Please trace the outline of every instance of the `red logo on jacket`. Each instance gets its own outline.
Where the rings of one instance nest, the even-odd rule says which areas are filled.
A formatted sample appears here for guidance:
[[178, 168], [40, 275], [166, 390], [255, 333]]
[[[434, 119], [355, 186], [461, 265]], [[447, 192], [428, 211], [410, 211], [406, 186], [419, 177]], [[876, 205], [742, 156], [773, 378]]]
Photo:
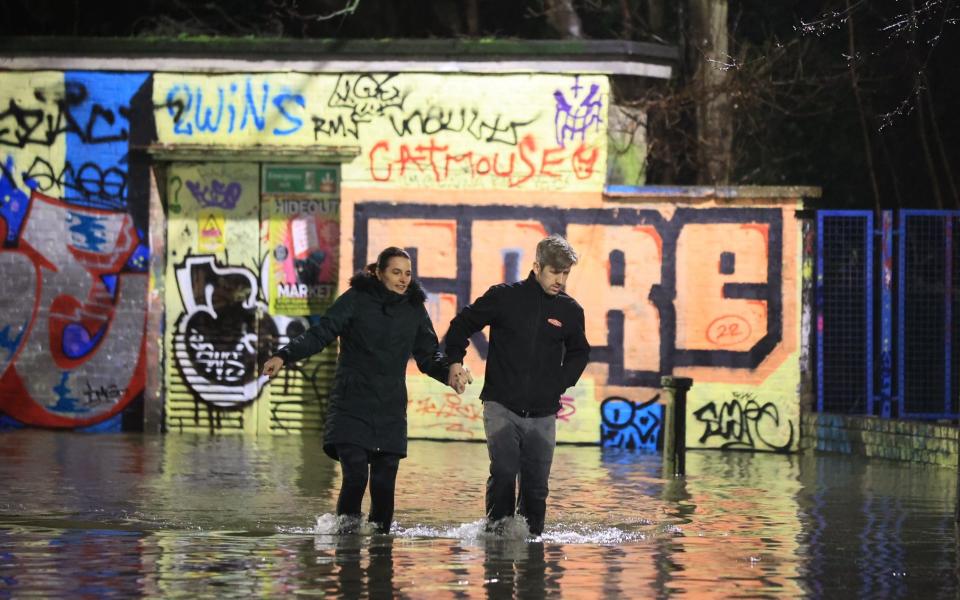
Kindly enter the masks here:
[[558, 320], [553, 318], [550, 318], [546, 321], [550, 324], [556, 327], [562, 327], [562, 322]]

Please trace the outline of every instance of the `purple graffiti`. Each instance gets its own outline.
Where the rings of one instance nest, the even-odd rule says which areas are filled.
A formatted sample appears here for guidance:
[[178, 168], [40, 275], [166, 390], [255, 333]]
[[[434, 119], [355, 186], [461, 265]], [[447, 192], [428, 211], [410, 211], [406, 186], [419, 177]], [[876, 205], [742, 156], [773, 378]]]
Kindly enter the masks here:
[[186, 181], [186, 185], [200, 205], [205, 208], [214, 207], [230, 210], [236, 207], [242, 193], [242, 188], [241, 184], [237, 182], [233, 182], [226, 184], [214, 179], [209, 186], [201, 184], [200, 182]]
[[561, 147], [565, 147], [566, 141], [585, 141], [587, 131], [593, 126], [598, 132], [601, 121], [602, 102], [599, 96], [599, 85], [591, 84], [585, 96], [581, 97], [584, 88], [580, 85], [579, 76], [575, 76], [574, 84], [570, 88], [573, 96], [569, 101], [563, 91], [557, 90], [553, 93], [556, 102], [555, 123], [556, 142]]

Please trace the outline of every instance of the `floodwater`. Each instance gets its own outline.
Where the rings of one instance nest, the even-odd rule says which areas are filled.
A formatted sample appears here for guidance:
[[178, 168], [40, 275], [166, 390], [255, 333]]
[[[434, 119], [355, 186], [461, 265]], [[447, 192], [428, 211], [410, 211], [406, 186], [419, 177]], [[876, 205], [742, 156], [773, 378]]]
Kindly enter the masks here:
[[516, 522], [500, 537], [484, 534], [481, 519], [487, 455], [483, 444], [414, 441], [400, 471], [393, 535], [335, 535], [334, 508], [340, 473], [313, 437], [216, 437], [173, 434], [154, 436], [17, 431], [0, 434], [0, 597], [274, 597], [295, 595], [386, 598], [660, 598], [667, 597], [956, 598], [958, 589], [958, 552], [954, 516], [956, 473], [950, 469], [834, 455], [777, 455], [702, 451], [688, 453], [686, 479], [662, 478], [659, 456], [590, 447], [557, 447], [545, 535], [537, 539], [526, 538], [522, 522]]

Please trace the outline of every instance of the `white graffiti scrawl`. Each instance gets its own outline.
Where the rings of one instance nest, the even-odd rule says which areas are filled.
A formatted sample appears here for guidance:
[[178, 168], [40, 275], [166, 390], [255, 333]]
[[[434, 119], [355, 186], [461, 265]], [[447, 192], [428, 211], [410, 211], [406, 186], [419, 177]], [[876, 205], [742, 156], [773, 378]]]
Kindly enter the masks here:
[[177, 365], [190, 388], [202, 400], [218, 406], [235, 407], [254, 400], [259, 394], [264, 383], [257, 378], [258, 340], [276, 339], [276, 327], [271, 319], [257, 317], [266, 313], [266, 306], [258, 297], [258, 280], [248, 268], [219, 266], [212, 255], [188, 256], [176, 270], [176, 279], [184, 310], [177, 324], [173, 342], [173, 352]]

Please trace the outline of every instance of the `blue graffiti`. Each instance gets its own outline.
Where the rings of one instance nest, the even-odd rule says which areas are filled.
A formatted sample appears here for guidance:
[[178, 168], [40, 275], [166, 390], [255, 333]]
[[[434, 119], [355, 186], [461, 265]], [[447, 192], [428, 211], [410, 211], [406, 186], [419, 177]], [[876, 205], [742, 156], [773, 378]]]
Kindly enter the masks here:
[[[0, 430], [12, 430], [25, 428], [25, 425], [21, 422], [5, 414], [0, 413]], [[11, 585], [17, 581], [13, 578], [2, 578], [5, 584]]]
[[[246, 92], [245, 96], [246, 100], [245, 108], [250, 108], [252, 111], [245, 111], [243, 117], [241, 124], [241, 129], [245, 129], [248, 115], [252, 115], [253, 119], [258, 131], [262, 131], [265, 126], [265, 118], [267, 99], [269, 95], [269, 86], [266, 82], [262, 86], [263, 92], [259, 116], [256, 112], [252, 94], [252, 87], [250, 79], [246, 80]], [[236, 86], [231, 86], [232, 90]]]
[[88, 412], [90, 410], [77, 404], [81, 401], [71, 396], [71, 392], [68, 383], [71, 373], [66, 371], [61, 373], [60, 383], [52, 389], [57, 394], [57, 403], [50, 408], [55, 411], [70, 413]]
[[105, 229], [100, 219], [95, 216], [72, 212], [68, 212], [68, 220], [69, 230], [73, 235], [73, 243], [79, 249], [99, 253], [103, 251], [102, 247], [107, 241], [104, 233]]
[[[139, 242], [124, 266], [124, 270], [130, 272], [143, 273], [147, 272], [149, 264], [149, 248], [143, 242]], [[141, 240], [143, 239], [143, 233], [138, 231]]]
[[119, 433], [123, 431], [123, 415], [119, 413], [110, 418], [95, 424], [85, 427], [77, 428], [76, 431], [86, 433]]
[[123, 204], [127, 189], [127, 172], [117, 167], [104, 168], [92, 162], [79, 165], [75, 165], [66, 159], [61, 167], [56, 167], [43, 157], [37, 156], [27, 171], [22, 173], [23, 180], [30, 189], [59, 196], [69, 203], [93, 206], [102, 208], [115, 209]]
[[5, 350], [8, 354], [3, 362], [3, 369], [0, 369], [1, 374], [9, 363], [23, 339], [24, 334], [27, 328], [28, 323], [24, 323], [19, 329], [15, 336], [11, 334], [11, 325], [7, 324], [0, 328], [0, 350]]
[[16, 247], [20, 231], [29, 208], [29, 198], [16, 184], [13, 177], [14, 169], [14, 162], [12, 157], [8, 156], [4, 164], [0, 166], [0, 216], [6, 223], [6, 236], [4, 240], [4, 247]]
[[149, 79], [149, 73], [102, 73], [82, 71], [73, 71], [64, 73], [64, 85], [87, 90], [87, 95], [70, 109], [74, 119], [87, 125], [83, 131], [68, 131], [66, 137], [66, 149], [63, 169], [51, 170], [62, 189], [62, 200], [80, 205], [111, 209], [123, 209], [127, 207], [128, 154], [131, 123], [131, 100]]
[[[194, 121], [196, 123], [198, 131], [206, 131], [215, 132], [219, 129], [224, 107], [223, 98], [223, 89], [219, 87], [218, 92], [219, 98], [216, 121], [212, 123], [210, 118], [214, 110], [210, 107], [203, 107], [203, 100], [202, 91], [198, 87], [197, 92], [196, 111]], [[201, 119], [200, 114], [201, 108], [203, 111], [203, 118]]]
[[607, 447], [611, 446], [632, 449], [656, 450], [663, 420], [663, 406], [657, 403], [658, 395], [645, 402], [635, 403], [623, 397], [612, 397], [605, 399], [601, 405], [601, 445]]
[[273, 135], [289, 135], [299, 130], [303, 124], [303, 119], [290, 114], [286, 108], [286, 104], [291, 101], [302, 108], [305, 108], [305, 100], [302, 95], [297, 94], [293, 94], [286, 90], [274, 98], [273, 103], [281, 115], [286, 119], [291, 122], [291, 126], [286, 129], [274, 128]]
[[116, 298], [116, 293], [118, 278], [116, 274], [105, 274], [100, 276], [100, 278], [111, 297]]
[[[245, 78], [242, 95], [237, 83], [233, 82], [226, 86], [218, 86], [215, 97], [205, 99], [203, 89], [185, 84], [174, 84], [167, 93], [165, 105], [168, 114], [173, 120], [173, 132], [178, 135], [191, 136], [198, 132], [218, 133], [224, 128], [226, 133], [245, 131], [250, 127], [260, 131], [265, 131], [268, 122], [279, 122], [272, 130], [273, 135], [284, 136], [297, 132], [303, 127], [304, 119], [295, 113], [300, 109], [306, 109], [306, 101], [303, 95], [295, 93], [285, 86], [273, 92], [269, 83], [265, 82], [256, 87], [251, 78]], [[276, 118], [268, 118], [268, 109], [271, 105], [276, 109]]]

